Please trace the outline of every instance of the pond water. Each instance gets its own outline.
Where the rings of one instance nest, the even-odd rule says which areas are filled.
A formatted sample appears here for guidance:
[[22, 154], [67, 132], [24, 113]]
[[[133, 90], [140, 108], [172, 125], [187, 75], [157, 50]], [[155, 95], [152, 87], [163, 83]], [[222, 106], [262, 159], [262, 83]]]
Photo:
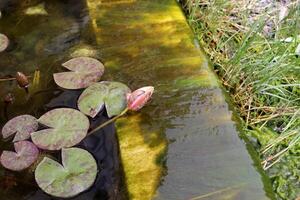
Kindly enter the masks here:
[[[106, 65], [106, 72], [102, 79], [123, 82], [133, 89], [152, 84], [157, 89], [150, 104], [137, 113], [130, 113], [116, 122], [116, 130], [112, 125], [87, 138], [79, 145], [90, 151], [96, 159], [100, 170], [95, 185], [89, 190], [73, 199], [164, 199], [168, 200], [197, 199], [273, 199], [269, 181], [260, 168], [255, 154], [250, 145], [242, 139], [225, 98], [216, 78], [209, 68], [209, 64], [199, 48], [176, 1], [170, 0], [49, 0], [29, 0], [25, 1], [7, 0], [0, 3], [2, 14], [0, 21], [0, 33], [6, 34], [11, 39], [11, 44], [5, 53], [0, 53], [0, 78], [7, 77], [19, 71], [32, 76], [38, 68], [41, 77], [33, 79], [28, 94], [13, 82], [0, 82], [0, 94], [2, 98], [8, 93], [12, 93], [15, 97], [14, 103], [9, 105], [1, 102], [0, 126], [9, 119], [17, 115], [28, 113], [38, 117], [50, 109], [58, 107], [76, 107], [76, 100], [81, 91], [66, 91], [59, 88], [53, 83], [52, 72], [63, 71], [60, 64], [71, 58], [78, 56], [90, 56], [100, 60]], [[54, 199], [41, 191], [35, 184], [31, 171], [16, 173], [0, 168], [0, 195], [6, 199]], [[107, 119], [105, 111], [92, 121], [92, 127]], [[7, 142], [1, 142], [1, 150], [13, 148]]]
[[[47, 111], [54, 108], [61, 107], [69, 107], [76, 108], [76, 102], [81, 91], [66, 91], [58, 88], [53, 81], [52, 76], [52, 72], [62, 71], [61, 64], [70, 58], [72, 53], [79, 49], [76, 45], [83, 43], [93, 45], [93, 36], [89, 29], [89, 20], [87, 10], [83, 1], [35, 1], [19, 1], [17, 2], [9, 1], [2, 11], [2, 18], [0, 21], [0, 32], [5, 34], [10, 38], [11, 44], [7, 50], [0, 54], [0, 77], [14, 76], [17, 70], [32, 76], [36, 70], [40, 70], [40, 76], [35, 79], [31, 78], [31, 82], [28, 95], [24, 89], [18, 87], [15, 81], [7, 82], [1, 82], [0, 96], [3, 97], [8, 93], [12, 93], [15, 99], [13, 104], [6, 105], [2, 100], [1, 105], [1, 127], [8, 119], [21, 114], [31, 114], [38, 117]], [[89, 199], [98, 198], [105, 199], [119, 197], [123, 196], [118, 188], [121, 183], [122, 173], [120, 169], [119, 149], [114, 127], [111, 125], [84, 140], [79, 146], [88, 150], [93, 154], [97, 161], [100, 170], [95, 184], [89, 191], [73, 199]], [[0, 190], [1, 196], [5, 199], [29, 199], [27, 200], [54, 199], [41, 191], [35, 183], [32, 171], [28, 171], [20, 173], [13, 173], [5, 169], [1, 168], [1, 179]], [[92, 127], [106, 120], [106, 114], [102, 114], [90, 123]], [[47, 14], [24, 14], [31, 8], [41, 8], [38, 13], [47, 12]], [[1, 142], [1, 150], [14, 149], [10, 142]]]

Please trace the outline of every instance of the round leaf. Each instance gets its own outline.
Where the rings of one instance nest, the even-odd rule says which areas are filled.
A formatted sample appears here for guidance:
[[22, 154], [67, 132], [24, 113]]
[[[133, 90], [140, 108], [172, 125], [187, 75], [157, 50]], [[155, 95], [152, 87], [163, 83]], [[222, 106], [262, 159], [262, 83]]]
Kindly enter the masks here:
[[106, 86], [100, 83], [94, 83], [86, 89], [84, 91], [80, 96], [78, 100], [78, 106], [80, 111], [89, 116], [94, 117], [100, 112], [104, 105], [104, 97], [108, 94], [108, 90]]
[[0, 33], [0, 52], [4, 51], [8, 46], [9, 44], [9, 40], [6, 35]]
[[87, 117], [83, 114], [75, 109], [67, 108], [59, 108], [50, 111], [46, 113], [38, 119], [38, 122], [49, 127], [50, 128], [42, 130], [32, 133], [31, 136], [32, 140], [38, 147], [42, 149], [53, 150], [58, 150], [64, 147], [70, 147], [75, 145], [79, 143], [83, 139], [84, 139], [87, 133], [89, 126], [89, 121]]
[[61, 65], [72, 71], [68, 72], [56, 73], [53, 75], [55, 80], [56, 84], [63, 88], [70, 89], [76, 89], [85, 88], [98, 81], [99, 81], [104, 72], [104, 68], [103, 64], [99, 61], [93, 58], [87, 57], [78, 57], [70, 60], [63, 64]]
[[108, 86], [108, 94], [105, 99], [105, 106], [109, 117], [120, 114], [127, 106], [127, 94], [131, 92], [131, 91], [125, 84], [117, 82], [110, 82], [106, 81], [102, 83]]
[[95, 83], [86, 89], [80, 96], [78, 100], [78, 107], [80, 111], [89, 116], [94, 117], [98, 114], [105, 104], [106, 109], [109, 117], [120, 114], [127, 106], [127, 99], [126, 97], [130, 90], [125, 84], [117, 82], [103, 81], [104, 82]]
[[1, 156], [1, 164], [6, 168], [15, 171], [20, 171], [27, 168], [37, 160], [39, 151], [38, 150], [36, 146], [32, 143], [28, 141], [21, 141], [14, 143], [14, 145], [16, 153], [15, 152], [7, 151], [3, 151], [2, 155]]
[[2, 135], [5, 140], [7, 138], [14, 134], [16, 134], [13, 141], [15, 142], [18, 141], [25, 140], [29, 138], [30, 138], [30, 134], [38, 129], [38, 123], [36, 118], [30, 115], [20, 115], [22, 116], [18, 116], [8, 121], [4, 126], [2, 130]]
[[74, 58], [62, 64], [62, 66], [72, 71], [85, 72], [83, 71], [90, 72], [100, 72], [104, 73], [104, 67], [102, 63], [96, 59], [88, 57], [76, 57], [78, 58]]
[[73, 197], [89, 188], [94, 183], [97, 173], [97, 165], [95, 160], [91, 154], [87, 151], [79, 148], [67, 148], [62, 150], [62, 165], [55, 161], [49, 158], [45, 157], [37, 167], [35, 171], [35, 178], [37, 183], [42, 190], [49, 194], [53, 196], [65, 198]]
[[90, 73], [88, 72], [64, 72], [60, 73], [53, 74], [56, 84], [63, 88], [68, 89], [78, 89], [85, 88], [94, 83], [99, 81], [101, 76], [101, 73], [97, 72]]

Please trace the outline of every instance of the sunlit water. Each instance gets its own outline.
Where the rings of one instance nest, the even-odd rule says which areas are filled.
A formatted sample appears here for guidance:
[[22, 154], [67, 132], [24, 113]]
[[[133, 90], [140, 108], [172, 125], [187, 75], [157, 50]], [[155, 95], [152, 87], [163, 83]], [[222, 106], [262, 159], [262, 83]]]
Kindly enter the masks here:
[[[52, 77], [52, 72], [63, 71], [60, 64], [75, 56], [89, 56], [97, 58], [105, 64], [106, 70], [103, 80], [111, 80], [123, 82], [133, 89], [147, 85], [152, 85], [157, 89], [150, 104], [138, 113], [130, 113], [116, 123], [117, 135], [112, 125], [85, 140], [79, 145], [87, 149], [96, 157], [100, 171], [95, 185], [88, 191], [80, 195], [74, 199], [133, 199], [144, 200], [156, 198], [169, 200], [198, 199], [240, 199], [247, 200], [272, 198], [269, 181], [261, 171], [251, 147], [240, 138], [231, 113], [215, 77], [208, 67], [207, 61], [199, 49], [176, 1], [170, 0], [111, 0], [101, 1], [97, 0], [41, 1], [19, 1], [15, 4], [0, 4], [0, 9], [4, 8], [0, 22], [0, 32], [6, 34], [12, 41], [8, 50], [0, 55], [0, 77], [12, 75], [18, 70], [32, 76], [36, 69], [40, 69], [40, 79], [30, 86], [28, 94], [13, 82], [0, 82], [0, 93], [1, 97], [10, 92], [15, 95], [15, 103], [8, 106], [1, 102], [1, 126], [9, 119], [17, 115], [28, 113], [37, 117], [54, 107], [76, 107], [76, 100], [81, 91], [64, 91], [55, 86]], [[5, 199], [53, 199], [38, 189], [31, 172], [13, 173], [1, 168], [1, 195]], [[106, 119], [104, 112], [92, 124], [96, 124]], [[9, 142], [3, 142], [0, 149], [10, 149]], [[39, 9], [34, 13], [25, 11], [34, 6]]]

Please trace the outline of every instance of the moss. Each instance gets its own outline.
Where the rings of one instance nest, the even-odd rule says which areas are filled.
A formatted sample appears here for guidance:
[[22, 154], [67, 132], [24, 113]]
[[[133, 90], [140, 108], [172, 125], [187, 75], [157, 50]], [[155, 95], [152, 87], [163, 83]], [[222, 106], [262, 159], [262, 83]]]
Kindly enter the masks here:
[[[155, 194], [156, 190], [159, 185], [160, 181], [163, 171], [163, 163], [157, 161], [164, 157], [167, 145], [166, 140], [162, 137], [160, 132], [155, 132], [147, 131], [140, 127], [141, 121], [141, 115], [135, 115], [127, 118], [118, 120], [117, 124], [119, 143], [120, 144], [121, 158], [123, 164], [125, 175], [125, 180], [129, 195], [130, 199], [137, 200], [143, 199], [148, 200], [152, 199]], [[154, 141], [155, 145], [151, 145]]]

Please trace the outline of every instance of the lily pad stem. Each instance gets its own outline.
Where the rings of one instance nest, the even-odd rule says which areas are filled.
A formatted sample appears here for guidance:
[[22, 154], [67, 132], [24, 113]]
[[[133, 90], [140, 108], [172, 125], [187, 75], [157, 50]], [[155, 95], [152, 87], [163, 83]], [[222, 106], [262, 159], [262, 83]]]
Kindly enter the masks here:
[[128, 109], [127, 107], [126, 109], [125, 109], [118, 115], [105, 122], [89, 132], [87, 135], [90, 135], [94, 133], [104, 127], [113, 122], [117, 119], [121, 117], [125, 114], [127, 113]]

